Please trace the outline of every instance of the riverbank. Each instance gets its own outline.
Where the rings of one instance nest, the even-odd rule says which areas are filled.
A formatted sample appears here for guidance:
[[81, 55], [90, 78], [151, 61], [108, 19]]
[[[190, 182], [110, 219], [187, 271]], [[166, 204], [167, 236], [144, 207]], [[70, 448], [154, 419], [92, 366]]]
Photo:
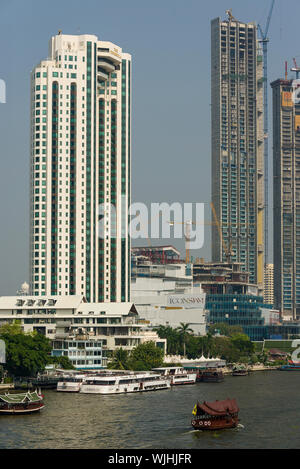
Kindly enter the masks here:
[[[257, 365], [255, 365], [247, 366], [248, 371], [252, 372], [259, 371], [265, 371], [276, 370], [279, 368], [276, 366], [268, 366], [261, 364]], [[232, 374], [232, 368], [224, 367], [222, 370], [224, 374]]]

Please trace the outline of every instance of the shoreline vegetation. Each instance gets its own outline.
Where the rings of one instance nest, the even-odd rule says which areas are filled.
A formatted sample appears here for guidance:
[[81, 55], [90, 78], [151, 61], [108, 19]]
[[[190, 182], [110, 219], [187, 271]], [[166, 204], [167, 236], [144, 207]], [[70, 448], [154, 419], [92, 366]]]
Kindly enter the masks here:
[[[206, 336], [195, 336], [189, 324], [181, 322], [179, 327], [175, 328], [162, 325], [154, 328], [160, 338], [167, 338], [167, 344], [166, 355], [179, 356], [183, 359], [177, 359], [175, 363], [164, 363], [164, 351], [152, 341], [142, 343], [129, 351], [119, 348], [110, 354], [107, 368], [117, 370], [149, 371], [153, 368], [164, 366], [184, 366], [186, 359], [197, 361], [201, 357], [217, 357], [226, 362], [227, 366], [222, 368], [224, 374], [232, 374], [232, 367], [236, 365], [242, 365], [250, 371], [262, 371], [276, 369], [280, 366], [286, 364], [290, 356], [289, 352], [279, 359], [274, 359], [265, 347], [251, 341], [249, 337], [245, 334], [240, 326], [231, 326], [222, 323], [209, 326]], [[0, 367], [0, 389], [11, 384], [14, 377], [34, 377], [45, 370], [46, 365], [54, 364], [63, 369], [75, 369], [68, 357], [51, 357], [51, 341], [44, 336], [37, 333], [23, 333], [20, 323], [16, 321], [12, 324], [6, 324], [0, 327], [0, 338], [6, 342], [6, 364]]]

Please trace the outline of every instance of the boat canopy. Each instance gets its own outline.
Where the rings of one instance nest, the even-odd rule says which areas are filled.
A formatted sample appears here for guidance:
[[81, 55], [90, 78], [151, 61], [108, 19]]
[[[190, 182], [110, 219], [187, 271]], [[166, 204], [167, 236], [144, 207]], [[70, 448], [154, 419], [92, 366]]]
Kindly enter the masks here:
[[237, 413], [239, 410], [237, 403], [235, 399], [227, 399], [222, 401], [206, 402], [204, 400], [203, 404], [197, 403], [197, 413], [198, 415], [203, 413], [208, 414], [213, 416], [217, 416], [217, 415], [221, 416], [229, 414]]
[[41, 395], [40, 397], [36, 391], [31, 393], [29, 392], [25, 393], [9, 394], [0, 395], [0, 402], [4, 402], [13, 404], [13, 403], [17, 404], [19, 403], [40, 401], [41, 399]]

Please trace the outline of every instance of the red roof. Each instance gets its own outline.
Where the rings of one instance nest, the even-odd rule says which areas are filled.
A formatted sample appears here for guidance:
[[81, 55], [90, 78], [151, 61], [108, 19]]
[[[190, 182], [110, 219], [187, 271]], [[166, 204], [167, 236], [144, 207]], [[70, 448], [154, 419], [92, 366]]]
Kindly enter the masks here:
[[197, 410], [201, 410], [205, 413], [213, 416], [220, 415], [224, 415], [228, 414], [237, 413], [239, 410], [237, 403], [235, 399], [225, 399], [227, 400], [220, 401], [208, 402], [204, 401], [203, 404], [197, 403]]

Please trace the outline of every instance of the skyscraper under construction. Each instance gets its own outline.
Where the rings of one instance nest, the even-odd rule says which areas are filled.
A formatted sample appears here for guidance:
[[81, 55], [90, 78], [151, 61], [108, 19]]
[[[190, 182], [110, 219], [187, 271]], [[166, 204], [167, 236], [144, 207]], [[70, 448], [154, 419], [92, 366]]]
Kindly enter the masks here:
[[295, 99], [298, 90], [292, 80], [279, 79], [271, 83], [273, 91], [273, 171], [274, 183], [273, 187], [274, 203], [274, 293], [275, 307], [285, 312], [292, 314], [294, 318], [300, 318], [300, 105], [299, 98]]
[[257, 38], [257, 29], [255, 23], [243, 23], [235, 19], [228, 10], [228, 18], [222, 21], [219, 17], [211, 21], [211, 78], [212, 160], [212, 200], [220, 226], [222, 238], [216, 225], [212, 226], [212, 261], [224, 261], [229, 258], [242, 264], [241, 268], [250, 273], [249, 283], [258, 284], [261, 292], [263, 288], [264, 260], [264, 217], [263, 140], [263, 62], [262, 51]]

